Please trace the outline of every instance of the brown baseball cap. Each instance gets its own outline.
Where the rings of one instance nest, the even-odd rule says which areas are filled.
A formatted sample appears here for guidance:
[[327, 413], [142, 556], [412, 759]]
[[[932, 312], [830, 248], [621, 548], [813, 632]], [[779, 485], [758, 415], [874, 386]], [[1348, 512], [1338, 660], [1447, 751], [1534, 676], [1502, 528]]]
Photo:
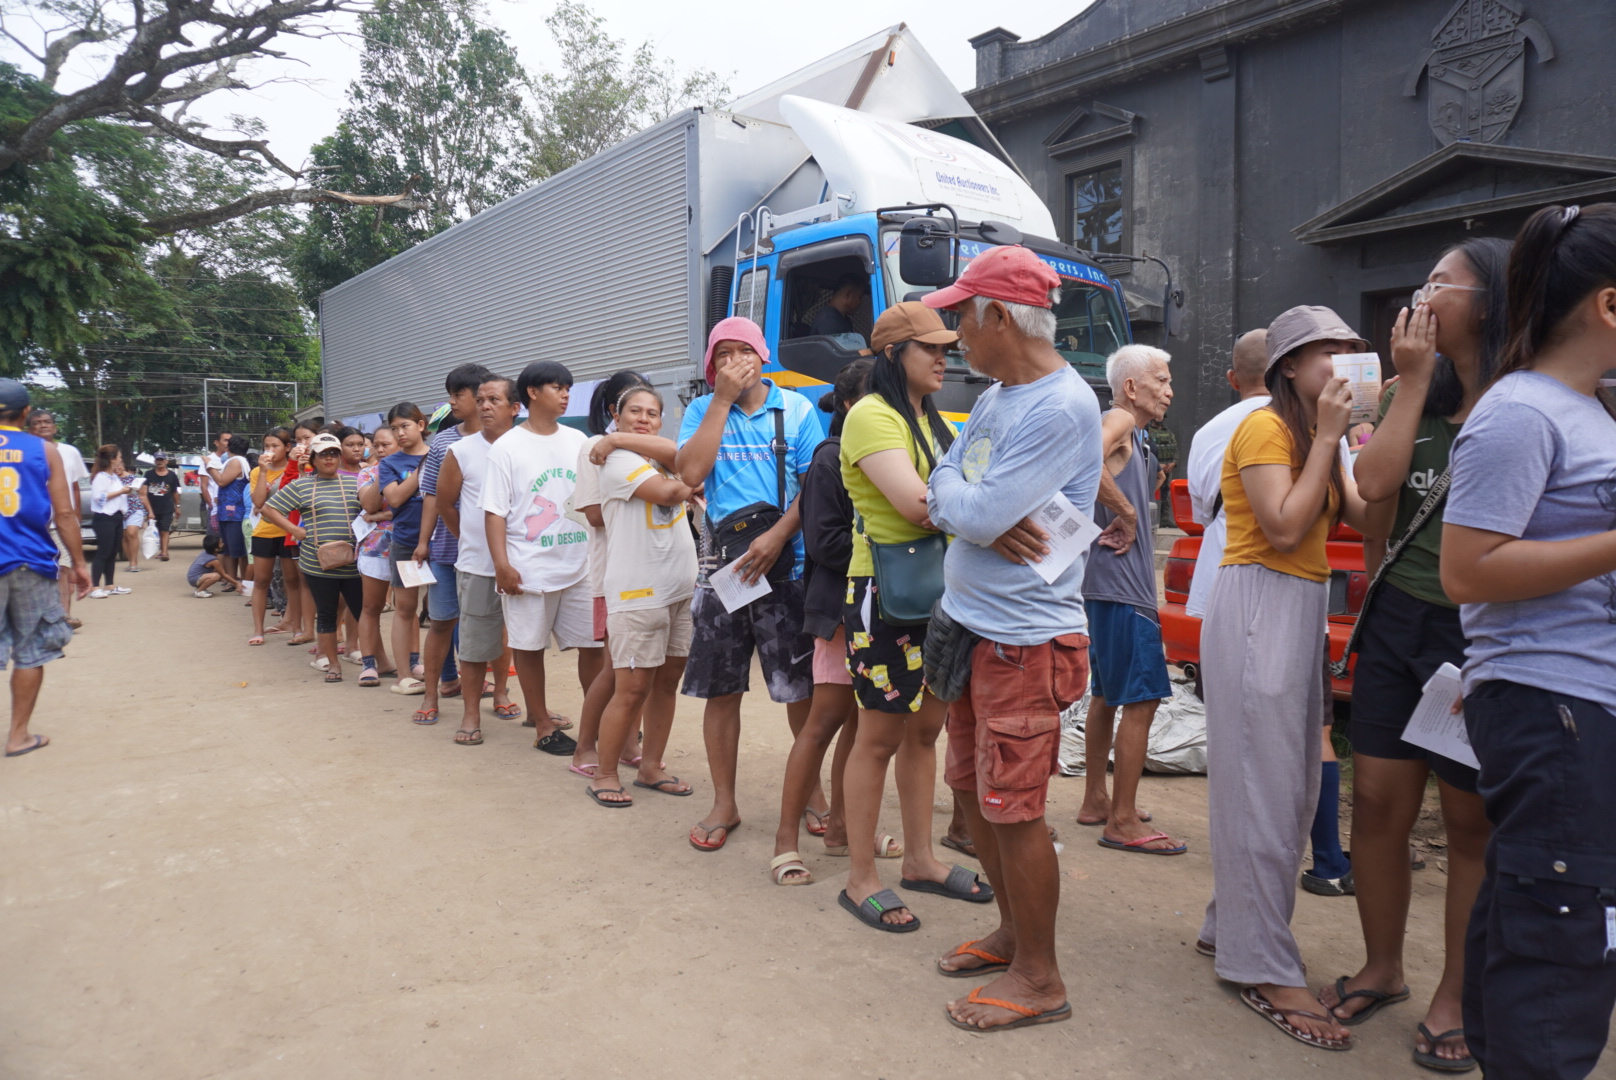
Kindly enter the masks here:
[[950, 344], [959, 340], [959, 335], [946, 327], [935, 310], [918, 301], [907, 301], [888, 308], [880, 316], [872, 329], [871, 344], [873, 352], [880, 353], [889, 345], [914, 340], [929, 344]]
[[1273, 320], [1267, 331], [1268, 371], [1283, 357], [1302, 346], [1315, 341], [1336, 340], [1355, 342], [1362, 351], [1369, 351], [1369, 343], [1348, 326], [1333, 310], [1322, 306], [1297, 306], [1283, 312]]

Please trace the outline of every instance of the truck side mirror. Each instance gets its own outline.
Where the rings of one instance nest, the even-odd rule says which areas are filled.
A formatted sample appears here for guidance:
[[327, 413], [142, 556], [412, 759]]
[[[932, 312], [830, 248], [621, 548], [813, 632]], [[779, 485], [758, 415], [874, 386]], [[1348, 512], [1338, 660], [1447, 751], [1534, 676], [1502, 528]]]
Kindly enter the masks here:
[[899, 237], [899, 274], [907, 284], [940, 287], [951, 283], [954, 279], [954, 238], [948, 225], [936, 218], [917, 217], [904, 222]]

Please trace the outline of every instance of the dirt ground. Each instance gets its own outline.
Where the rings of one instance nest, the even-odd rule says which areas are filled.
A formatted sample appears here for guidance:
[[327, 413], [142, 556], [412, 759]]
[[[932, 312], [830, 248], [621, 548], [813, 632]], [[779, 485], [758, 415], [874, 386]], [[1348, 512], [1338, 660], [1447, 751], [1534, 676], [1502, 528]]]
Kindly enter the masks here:
[[[925, 927], [914, 935], [881, 935], [858, 924], [835, 903], [848, 866], [804, 838], [816, 885], [777, 889], [766, 876], [788, 734], [781, 708], [748, 698], [740, 768], [745, 824], [721, 853], [697, 854], [684, 835], [708, 805], [699, 702], [682, 699], [668, 761], [698, 789], [685, 800], [642, 793], [626, 814], [595, 808], [563, 761], [533, 751], [527, 730], [487, 717], [483, 747], [453, 746], [453, 721], [422, 729], [408, 722], [414, 701], [377, 690], [322, 685], [301, 649], [244, 647], [250, 623], [238, 597], [192, 600], [183, 584], [193, 542], [177, 544], [174, 561], [126, 580], [134, 594], [78, 605], [86, 623], [64, 661], [50, 665], [35, 727], [55, 740], [48, 749], [1, 764], [0, 1078], [42, 1078], [697, 1077], [862, 1078], [1094, 1076], [1120, 1078], [1415, 1077], [1410, 1040], [1438, 974], [1443, 873], [1417, 873], [1407, 959], [1414, 1000], [1358, 1028], [1356, 1049], [1332, 1055], [1291, 1042], [1242, 1006], [1191, 947], [1210, 885], [1204, 778], [1145, 778], [1142, 802], [1192, 850], [1173, 860], [1106, 852], [1074, 820], [1081, 780], [1054, 780], [1050, 813], [1064, 843], [1059, 955], [1076, 1015], [1072, 1021], [1008, 1034], [968, 1034], [946, 1024], [942, 1004], [974, 984], [936, 976], [934, 958], [991, 927], [989, 910], [930, 896], [914, 900]], [[1295, 926], [1316, 981], [1354, 970], [1362, 954], [1353, 901], [1299, 894]], [[554, 704], [575, 715], [580, 701], [570, 659], [551, 664]], [[947, 825], [946, 791], [939, 785], [937, 834]], [[899, 816], [890, 790], [884, 823], [896, 832]]]

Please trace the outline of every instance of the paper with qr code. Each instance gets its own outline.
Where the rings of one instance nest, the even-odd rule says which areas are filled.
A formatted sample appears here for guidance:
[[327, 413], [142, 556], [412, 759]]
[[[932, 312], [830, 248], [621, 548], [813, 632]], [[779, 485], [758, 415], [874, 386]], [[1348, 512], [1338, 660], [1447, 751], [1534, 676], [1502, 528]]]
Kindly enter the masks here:
[[1379, 403], [1382, 390], [1382, 365], [1378, 353], [1360, 353], [1356, 354], [1339, 354], [1332, 356], [1335, 374], [1347, 377], [1353, 397], [1351, 423], [1356, 424], [1375, 421], [1379, 415]]
[[1032, 565], [1042, 579], [1051, 584], [1078, 558], [1086, 553], [1094, 540], [1102, 531], [1099, 525], [1079, 510], [1061, 492], [1056, 492], [1053, 498], [1031, 515], [1032, 520], [1048, 535], [1045, 544], [1051, 549], [1042, 559]]

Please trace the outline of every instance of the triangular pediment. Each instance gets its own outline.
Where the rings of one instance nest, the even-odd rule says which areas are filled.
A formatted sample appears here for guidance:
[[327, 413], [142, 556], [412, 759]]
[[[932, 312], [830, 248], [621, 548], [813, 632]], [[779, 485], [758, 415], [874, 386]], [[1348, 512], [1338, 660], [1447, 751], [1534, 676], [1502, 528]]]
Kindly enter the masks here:
[[1099, 102], [1090, 102], [1079, 106], [1061, 120], [1043, 141], [1047, 151], [1052, 156], [1061, 156], [1083, 150], [1119, 139], [1132, 137], [1138, 132], [1139, 117], [1132, 112]]
[[1324, 244], [1560, 203], [1575, 202], [1616, 192], [1616, 158], [1470, 143], [1453, 143], [1291, 230], [1301, 242]]

